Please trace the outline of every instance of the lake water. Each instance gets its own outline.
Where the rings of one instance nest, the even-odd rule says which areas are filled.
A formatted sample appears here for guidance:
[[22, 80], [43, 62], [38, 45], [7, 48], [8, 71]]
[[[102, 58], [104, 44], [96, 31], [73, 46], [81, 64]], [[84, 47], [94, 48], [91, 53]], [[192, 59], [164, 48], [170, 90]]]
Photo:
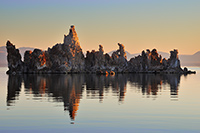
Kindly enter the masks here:
[[6, 68], [1, 67], [0, 70], [0, 132], [74, 132], [131, 132], [200, 132], [200, 68], [189, 68], [197, 71], [197, 75], [177, 75], [173, 74], [169, 75], [139, 74], [123, 74], [112, 76], [80, 75], [27, 75], [9, 76], [5, 74]]

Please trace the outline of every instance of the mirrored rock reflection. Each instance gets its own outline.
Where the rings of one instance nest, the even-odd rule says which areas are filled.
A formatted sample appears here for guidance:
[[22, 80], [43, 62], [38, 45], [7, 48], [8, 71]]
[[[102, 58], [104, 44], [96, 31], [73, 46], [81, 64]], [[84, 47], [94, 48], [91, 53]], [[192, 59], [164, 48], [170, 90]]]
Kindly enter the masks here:
[[15, 101], [19, 98], [19, 96], [21, 89], [22, 79], [22, 75], [12, 75], [14, 76], [9, 76], [8, 80], [7, 91], [7, 106], [11, 106], [14, 105]]
[[117, 98], [120, 103], [124, 101], [126, 94], [127, 85], [131, 85], [129, 89], [136, 89], [138, 93], [148, 97], [151, 96], [157, 96], [158, 92], [164, 88], [170, 90], [171, 100], [178, 100], [178, 89], [181, 75], [170, 74], [168, 75], [143, 74], [121, 74], [113, 76], [109, 76], [101, 75], [102, 76], [94, 75], [83, 75], [79, 74], [67, 75], [34, 75], [10, 75], [8, 79], [7, 98], [7, 106], [11, 106], [15, 105], [15, 101], [20, 97], [20, 92], [23, 83], [25, 93], [27, 97], [31, 95], [33, 96], [33, 100], [39, 100], [43, 97], [54, 99], [49, 102], [63, 102], [64, 110], [69, 112], [71, 120], [75, 120], [76, 113], [77, 113], [80, 102], [82, 98], [83, 91], [86, 91], [86, 99], [99, 99], [100, 102], [103, 102], [106, 94], [112, 93], [112, 96]]

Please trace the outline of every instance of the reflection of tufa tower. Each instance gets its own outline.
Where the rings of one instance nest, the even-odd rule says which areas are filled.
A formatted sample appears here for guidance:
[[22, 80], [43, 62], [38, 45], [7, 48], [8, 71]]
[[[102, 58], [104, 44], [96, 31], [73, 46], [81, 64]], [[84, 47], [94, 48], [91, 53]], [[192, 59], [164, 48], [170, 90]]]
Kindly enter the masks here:
[[80, 97], [82, 93], [82, 85], [84, 82], [83, 76], [77, 75], [68, 75], [63, 82], [64, 84], [64, 86], [62, 94], [64, 104], [64, 108], [65, 112], [67, 109], [69, 112], [70, 117], [73, 122], [75, 120], [75, 118], [78, 108], [80, 100]]
[[178, 99], [178, 88], [180, 81], [180, 75], [175, 75], [171, 76], [170, 74], [169, 80], [170, 88], [171, 100], [173, 101], [177, 101]]
[[167, 84], [170, 88], [171, 96], [171, 100], [178, 100], [178, 92], [180, 81], [180, 75], [176, 74], [167, 74], [163, 75], [157, 74], [120, 74], [113, 76], [106, 76], [104, 75], [100, 76], [87, 74], [87, 75], [78, 74], [72, 75], [69, 74], [65, 75], [59, 75], [55, 74], [49, 75], [39, 75], [31, 74], [29, 75], [9, 75], [7, 90], [7, 106], [13, 106], [16, 101], [20, 93], [21, 89], [22, 82], [24, 82], [24, 87], [26, 95], [27, 94], [33, 95], [33, 100], [37, 97], [41, 98], [42, 96], [49, 97], [51, 102], [64, 102], [64, 111], [69, 111], [69, 115], [73, 123], [75, 119], [78, 109], [83, 89], [84, 84], [86, 88], [87, 98], [98, 99], [102, 102], [104, 97], [108, 95], [103, 95], [106, 93], [112, 92], [113, 96], [118, 97], [119, 102], [123, 103], [126, 94], [127, 82], [135, 88], [139, 90], [143, 95], [151, 96], [156, 96], [159, 89], [162, 89], [162, 86]]
[[80, 97], [76, 95], [76, 92], [74, 88], [73, 87], [71, 93], [70, 91], [69, 103], [68, 104], [64, 104], [64, 110], [68, 110], [69, 112], [69, 113], [71, 120], [75, 120], [76, 113], [78, 109], [80, 98]]
[[[82, 85], [84, 82], [84, 77], [81, 75], [24, 75], [25, 89], [26, 93], [30, 92], [31, 90], [35, 97], [39, 96], [39, 97], [43, 96], [43, 93], [48, 93], [48, 97], [49, 96], [53, 98], [53, 102], [63, 102], [64, 104], [64, 110], [67, 111], [68, 109], [70, 117], [72, 121], [75, 120], [76, 112], [77, 112], [80, 100], [80, 97], [82, 93]], [[46, 90], [44, 89], [49, 88]]]
[[15, 103], [15, 99], [16, 101], [19, 96], [21, 90], [22, 76], [23, 75], [11, 75], [11, 77], [10, 75], [8, 79], [7, 92], [7, 106], [13, 106], [13, 103]]

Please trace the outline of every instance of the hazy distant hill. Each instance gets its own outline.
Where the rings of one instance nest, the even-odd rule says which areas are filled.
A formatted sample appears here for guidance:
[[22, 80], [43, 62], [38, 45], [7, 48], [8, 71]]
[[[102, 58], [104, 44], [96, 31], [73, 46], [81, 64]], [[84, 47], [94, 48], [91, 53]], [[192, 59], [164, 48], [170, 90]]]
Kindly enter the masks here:
[[[196, 52], [195, 54], [191, 55], [179, 55], [179, 57], [181, 61], [181, 65], [184, 66], [200, 66], [200, 51]], [[6, 46], [2, 46], [1, 48], [0, 46], [0, 64], [1, 68], [3, 66], [7, 66], [7, 57], [6, 57], [7, 55]], [[35, 48], [27, 47], [21, 47], [19, 49], [21, 56], [22, 54], [22, 59], [23, 61], [23, 56], [25, 51], [28, 50], [29, 50], [33, 51], [34, 49]], [[129, 60], [134, 57], [140, 55], [138, 54], [142, 54], [140, 53], [132, 54], [127, 51], [126, 52], [128, 61]], [[161, 57], [168, 59], [169, 57], [169, 53], [163, 52], [158, 52], [158, 53], [163, 56]], [[111, 55], [114, 51], [111, 51], [107, 54]]]
[[1, 48], [0, 46], [0, 66], [7, 66], [7, 59], [6, 54], [7, 56], [6, 50], [6, 46], [2, 46]]
[[191, 55], [180, 55], [179, 57], [181, 61], [181, 65], [184, 66], [200, 66], [200, 51], [196, 52], [195, 54]]
[[[1, 48], [0, 46], [0, 66], [2, 67], [3, 66], [7, 66], [7, 53], [6, 46], [2, 46]], [[20, 52], [21, 56], [22, 54], [22, 59], [23, 61], [23, 56], [25, 51], [28, 50], [29, 50], [33, 51], [34, 49], [35, 48], [27, 47], [21, 47], [19, 48], [18, 48]]]

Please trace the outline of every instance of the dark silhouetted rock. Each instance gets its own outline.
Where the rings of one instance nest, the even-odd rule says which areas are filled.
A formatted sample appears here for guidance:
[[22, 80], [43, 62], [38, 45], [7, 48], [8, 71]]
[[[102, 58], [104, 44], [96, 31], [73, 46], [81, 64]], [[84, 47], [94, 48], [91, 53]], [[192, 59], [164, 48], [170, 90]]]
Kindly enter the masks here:
[[99, 51], [92, 50], [91, 52], [87, 51], [85, 62], [86, 71], [89, 72], [96, 73], [94, 72], [102, 70], [106, 69], [106, 67], [105, 62], [106, 64], [104, 53], [103, 46], [101, 45], [99, 45]]
[[24, 56], [25, 70], [24, 68], [25, 73], [59, 73], [78, 72], [83, 72], [85, 69], [85, 61], [84, 56], [82, 52], [77, 34], [74, 26], [71, 26], [69, 33], [70, 34], [64, 36], [64, 43], [62, 44], [57, 44], [51, 48], [48, 48], [48, 51], [44, 51], [37, 49], [36, 48], [33, 52], [31, 51], [26, 51]]
[[134, 58], [132, 58], [130, 59], [128, 68], [129, 72], [139, 72], [156, 73], [183, 73], [183, 71], [180, 66], [180, 61], [178, 57], [178, 51], [176, 50], [170, 52], [171, 54], [170, 58], [167, 60], [164, 58], [163, 60], [161, 55], [159, 55], [156, 49], [153, 49], [150, 53], [150, 51], [148, 48], [145, 53], [145, 51], [142, 51], [142, 54]]
[[142, 51], [142, 54], [134, 58], [131, 58], [130, 62], [129, 60], [129, 69], [134, 72], [147, 72], [160, 71], [158, 70], [163, 69], [162, 66], [162, 57], [158, 54], [156, 49], [153, 49], [150, 53], [150, 51], [148, 48], [145, 53], [145, 51]]
[[39, 49], [34, 49], [33, 53], [32, 51], [26, 51], [24, 55], [24, 72], [27, 73], [38, 73], [40, 71], [45, 71], [43, 70], [47, 68], [46, 61], [46, 55], [45, 51], [43, 51]]
[[175, 50], [171, 51], [170, 52], [170, 58], [168, 60], [169, 65], [169, 69], [172, 69], [170, 68], [174, 69], [175, 68], [176, 69], [180, 69], [181, 68], [180, 65], [180, 61], [178, 57], [178, 50], [173, 49]]
[[7, 41], [6, 45], [7, 51], [7, 58], [9, 71], [8, 69], [7, 73], [10, 74], [18, 74], [23, 73], [23, 63], [21, 59], [21, 56], [18, 49], [15, 48], [15, 44], [14, 46], [10, 41]]
[[19, 50], [15, 48], [15, 46], [8, 41], [6, 45], [7, 50], [8, 54], [7, 58], [8, 62], [8, 74], [25, 73], [37, 73], [41, 74], [46, 73], [57, 73], [61, 74], [70, 73], [85, 73], [83, 72], [109, 75], [107, 74], [113, 75], [116, 73], [161, 73], [183, 73], [181, 74], [196, 73], [186, 69], [182, 70], [178, 56], [178, 50], [170, 51], [170, 59], [162, 59], [162, 56], [158, 54], [157, 50], [153, 49], [151, 52], [148, 48], [146, 51], [142, 51], [142, 54], [130, 59], [128, 62], [125, 50], [125, 45], [118, 43], [119, 49], [113, 52], [111, 57], [108, 53], [104, 54], [103, 46], [99, 44], [99, 51], [92, 50], [91, 52], [87, 51], [86, 58], [84, 57], [77, 34], [75, 30], [75, 26], [71, 26], [68, 36], [64, 35], [64, 42], [61, 44], [57, 44], [50, 48], [49, 47], [47, 51], [43, 51], [39, 49], [34, 49], [32, 53], [32, 51], [26, 51], [24, 55], [24, 62], [22, 62], [21, 57]]
[[119, 65], [119, 66], [123, 65], [127, 65], [127, 59], [124, 45], [119, 43], [118, 42], [119, 49], [116, 51], [115, 51], [112, 53], [113, 65]]

